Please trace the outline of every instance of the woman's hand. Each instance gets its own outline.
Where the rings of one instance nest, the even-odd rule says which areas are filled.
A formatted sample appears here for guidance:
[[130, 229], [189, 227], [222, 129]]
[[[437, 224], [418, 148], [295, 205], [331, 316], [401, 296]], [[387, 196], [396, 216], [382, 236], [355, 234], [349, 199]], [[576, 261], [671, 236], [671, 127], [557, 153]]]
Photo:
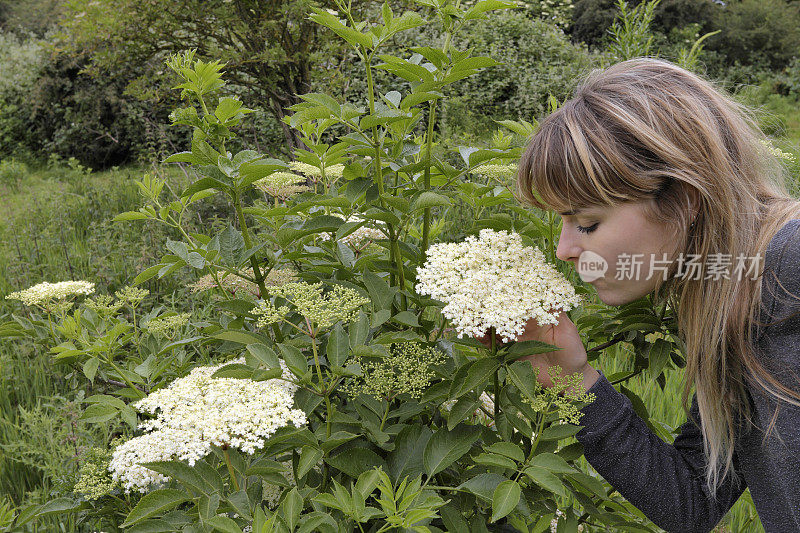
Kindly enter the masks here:
[[[541, 327], [535, 319], [531, 319], [526, 323], [524, 331], [516, 341], [534, 340], [557, 346], [562, 350], [523, 356], [518, 360], [530, 360], [534, 368], [539, 368], [538, 380], [545, 388], [553, 385], [548, 373], [548, 368], [558, 364], [562, 369], [561, 376], [581, 372], [584, 376], [584, 386], [587, 390], [599, 378], [599, 373], [588, 364], [586, 351], [576, 326], [563, 311], [558, 315], [558, 325], [546, 324]], [[488, 348], [492, 345], [488, 334], [477, 339]], [[497, 345], [501, 343], [499, 336], [495, 336]]]

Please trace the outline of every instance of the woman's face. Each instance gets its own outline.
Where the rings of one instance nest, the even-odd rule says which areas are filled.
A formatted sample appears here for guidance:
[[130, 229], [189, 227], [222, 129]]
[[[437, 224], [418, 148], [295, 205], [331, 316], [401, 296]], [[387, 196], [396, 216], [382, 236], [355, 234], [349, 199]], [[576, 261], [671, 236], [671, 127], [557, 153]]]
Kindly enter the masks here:
[[608, 305], [619, 306], [636, 300], [653, 291], [659, 276], [665, 277], [664, 271], [676, 265], [678, 243], [670, 239], [671, 232], [663, 226], [647, 221], [643, 209], [645, 202], [628, 202], [615, 207], [596, 207], [562, 213], [563, 225], [556, 253], [559, 259], [573, 263], [581, 278], [594, 286], [601, 301]]

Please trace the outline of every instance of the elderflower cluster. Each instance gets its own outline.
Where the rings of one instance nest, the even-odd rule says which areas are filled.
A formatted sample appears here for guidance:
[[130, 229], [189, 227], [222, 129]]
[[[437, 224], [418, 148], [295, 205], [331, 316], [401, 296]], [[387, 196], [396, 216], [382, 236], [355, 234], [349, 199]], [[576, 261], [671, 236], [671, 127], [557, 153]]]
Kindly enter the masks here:
[[24, 290], [10, 293], [6, 297], [6, 299], [20, 300], [23, 304], [30, 306], [39, 306], [50, 312], [66, 312], [73, 303], [66, 300], [71, 297], [82, 295], [89, 295], [93, 293], [95, 284], [87, 281], [64, 281], [55, 283], [43, 282]]
[[405, 342], [389, 345], [389, 355], [373, 361], [363, 356], [360, 361], [362, 375], [354, 378], [352, 382], [343, 388], [351, 397], [356, 397], [361, 394], [370, 395], [379, 400], [384, 399], [389, 400], [401, 394], [407, 394], [417, 400], [435, 377], [431, 367], [443, 363], [446, 359], [441, 352], [432, 347], [427, 347], [417, 342]]
[[130, 306], [135, 307], [139, 305], [149, 293], [149, 290], [127, 286], [122, 289], [115, 292], [115, 296]]
[[[293, 171], [315, 178], [322, 178], [322, 173], [321, 169], [313, 165], [312, 165], [298, 161], [293, 161], [289, 163], [289, 168]], [[342, 164], [335, 164], [325, 168], [325, 176], [328, 178], [332, 178], [337, 179], [343, 177], [344, 165]]]
[[108, 295], [99, 295], [96, 297], [85, 300], [84, 305], [101, 315], [108, 316], [112, 316], [118, 312], [119, 310], [126, 302], [119, 300], [114, 301], [112, 297]]
[[[354, 248], [358, 248], [362, 246], [364, 242], [387, 238], [387, 236], [382, 230], [364, 225], [339, 240]], [[347, 218], [335, 213], [331, 215], [350, 222], [361, 222], [365, 219], [356, 215], [351, 215]], [[319, 238], [324, 241], [330, 240], [330, 235], [327, 233], [322, 233]], [[385, 223], [381, 221], [376, 221], [379, 226], [385, 227]]]
[[557, 323], [557, 317], [561, 310], [567, 311], [580, 304], [581, 298], [560, 272], [546, 262], [543, 253], [538, 248], [524, 246], [518, 234], [488, 229], [480, 230], [479, 239], [471, 236], [461, 243], [442, 243], [429, 246], [427, 263], [417, 271], [417, 293], [429, 295], [446, 303], [441, 313], [451, 320], [460, 338], [466, 336], [481, 337], [493, 326], [504, 342], [516, 339], [523, 331], [528, 320], [534, 317], [540, 325]]
[[[183, 460], [191, 466], [211, 452], [212, 446], [230, 446], [249, 454], [263, 447], [264, 443], [276, 430], [289, 424], [299, 427], [307, 423], [304, 411], [292, 407], [297, 386], [287, 381], [290, 374], [282, 361], [283, 378], [261, 381], [232, 378], [213, 378], [212, 374], [223, 365], [194, 368], [187, 376], [176, 380], [167, 387], [156, 391], [134, 404], [139, 411], [156, 415], [155, 419], [143, 422], [139, 427], [147, 432], [116, 447], [109, 467], [115, 480], [120, 480], [126, 491], [137, 490], [144, 492], [153, 484], [168, 481], [166, 477], [143, 467], [141, 463], [165, 460]], [[230, 362], [244, 364], [244, 357]]]
[[[286, 299], [304, 317], [321, 328], [327, 328], [339, 321], [346, 323], [356, 320], [358, 309], [371, 301], [354, 289], [335, 284], [331, 290], [323, 294], [323, 282], [312, 284], [300, 281], [269, 288], [269, 292], [274, 295]], [[289, 307], [285, 306], [277, 308], [269, 301], [264, 301], [252, 312], [260, 317], [256, 323], [260, 327], [282, 320], [290, 311]]]
[[[254, 295], [259, 295], [258, 285], [245, 278], [254, 278], [254, 273], [252, 268], [247, 268], [238, 272], [239, 276], [228, 272], [220, 273], [216, 276], [222, 288], [232, 293], [239, 291], [244, 291]], [[296, 281], [296, 273], [288, 269], [272, 269], [264, 278], [265, 286], [277, 286]], [[193, 292], [205, 291], [219, 288], [214, 278], [211, 274], [207, 274], [198, 279], [199, 280], [190, 286]]]
[[[570, 423], [578, 425], [583, 414], [578, 407], [578, 403], [592, 403], [596, 398], [595, 394], [586, 392], [582, 385], [583, 377], [582, 373], [578, 372], [561, 377], [562, 368], [557, 364], [548, 368], [548, 374], [552, 382], [552, 387], [545, 388], [536, 380], [534, 385], [536, 396], [536, 400], [524, 399], [536, 412], [544, 412], [549, 406], [557, 411], [560, 423]], [[539, 368], [534, 368], [534, 375], [538, 377]]]
[[191, 315], [190, 313], [182, 313], [173, 315], [156, 317], [149, 320], [146, 327], [149, 332], [156, 336], [170, 338], [181, 328], [187, 324]]
[[307, 179], [302, 176], [289, 172], [276, 172], [253, 183], [255, 187], [274, 197], [283, 198], [287, 198], [304, 191], [311, 190], [308, 186], [301, 184]]

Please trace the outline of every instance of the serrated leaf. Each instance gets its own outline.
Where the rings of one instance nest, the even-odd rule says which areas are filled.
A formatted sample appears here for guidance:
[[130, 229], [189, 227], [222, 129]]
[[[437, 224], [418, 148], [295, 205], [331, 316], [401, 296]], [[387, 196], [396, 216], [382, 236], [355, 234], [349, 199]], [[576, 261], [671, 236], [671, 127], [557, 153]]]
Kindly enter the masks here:
[[472, 445], [480, 436], [480, 429], [474, 426], [462, 425], [457, 426], [451, 431], [440, 429], [432, 435], [426, 446], [423, 456], [423, 464], [428, 478], [445, 469], [469, 451]]
[[145, 495], [127, 516], [124, 522], [120, 527], [125, 528], [157, 514], [173, 508], [189, 499], [188, 495], [181, 490], [171, 489], [158, 489]]
[[521, 496], [521, 489], [518, 483], [512, 480], [506, 480], [498, 485], [494, 492], [492, 502], [492, 514], [491, 521], [494, 522], [508, 515], [517, 505]]

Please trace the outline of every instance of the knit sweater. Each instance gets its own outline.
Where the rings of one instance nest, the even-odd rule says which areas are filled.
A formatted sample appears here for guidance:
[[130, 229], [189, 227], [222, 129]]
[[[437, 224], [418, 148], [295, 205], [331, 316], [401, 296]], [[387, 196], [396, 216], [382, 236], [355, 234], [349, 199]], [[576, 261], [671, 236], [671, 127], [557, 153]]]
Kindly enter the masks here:
[[[712, 499], [705, 485], [705, 460], [697, 399], [693, 397], [688, 421], [681, 426], [673, 444], [667, 444], [654, 434], [634, 411], [629, 399], [615, 389], [602, 373], [589, 392], [596, 394], [596, 400], [582, 409], [582, 430], [575, 436], [583, 445], [586, 459], [614, 488], [658, 526], [670, 532], [707, 532], [713, 529], [748, 486], [757, 511], [767, 533], [800, 532], [800, 408], [781, 401], [772, 436], [762, 446], [762, 440], [775, 412], [776, 401], [752, 387], [748, 387], [752, 424], [741, 423], [736, 430], [733, 462], [734, 476], [728, 475], [718, 488], [716, 499]], [[800, 386], [800, 373], [800, 220], [791, 220], [785, 224], [771, 240], [764, 255], [762, 293], [762, 320], [766, 322], [783, 321], [758, 329], [756, 357], [785, 385], [797, 391]]]

